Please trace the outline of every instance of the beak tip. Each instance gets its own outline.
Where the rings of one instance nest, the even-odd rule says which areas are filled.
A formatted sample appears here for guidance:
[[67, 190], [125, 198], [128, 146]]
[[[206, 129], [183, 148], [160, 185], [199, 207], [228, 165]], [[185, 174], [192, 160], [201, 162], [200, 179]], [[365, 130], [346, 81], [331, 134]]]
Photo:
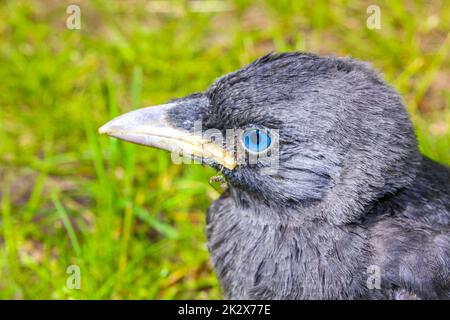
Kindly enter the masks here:
[[109, 129], [107, 124], [106, 124], [102, 126], [98, 129], [98, 133], [102, 135], [105, 135], [109, 133]]

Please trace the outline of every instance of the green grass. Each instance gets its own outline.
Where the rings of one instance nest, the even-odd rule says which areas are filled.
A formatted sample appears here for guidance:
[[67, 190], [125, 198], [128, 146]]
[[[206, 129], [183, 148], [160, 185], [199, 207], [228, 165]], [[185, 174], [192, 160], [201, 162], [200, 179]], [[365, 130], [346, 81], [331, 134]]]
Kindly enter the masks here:
[[[230, 10], [221, 12], [193, 12], [186, 1], [167, 2], [171, 12], [158, 13], [145, 1], [97, 1], [81, 1], [82, 30], [68, 30], [65, 26], [67, 1], [0, 1], [0, 299], [87, 299], [124, 299], [221, 298], [219, 286], [208, 260], [204, 230], [205, 210], [219, 194], [207, 183], [214, 170], [197, 165], [189, 166], [173, 165], [167, 153], [125, 143], [97, 135], [97, 127], [116, 115], [142, 106], [162, 103], [172, 98], [203, 90], [218, 76], [236, 69], [269, 51], [302, 50], [325, 54], [348, 55], [372, 62], [402, 94], [414, 122], [422, 151], [432, 158], [450, 164], [450, 35], [450, 3], [444, 0], [426, 4], [421, 1], [380, 1], [382, 29], [370, 30], [365, 27], [367, 6], [373, 2], [347, 1], [227, 1]], [[74, 264], [81, 267], [81, 290], [66, 289], [67, 267]]]

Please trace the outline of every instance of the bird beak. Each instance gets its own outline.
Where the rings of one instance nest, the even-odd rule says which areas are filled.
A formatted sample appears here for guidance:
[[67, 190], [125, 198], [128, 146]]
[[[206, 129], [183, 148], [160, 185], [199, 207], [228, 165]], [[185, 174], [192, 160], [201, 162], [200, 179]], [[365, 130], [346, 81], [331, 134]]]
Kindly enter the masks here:
[[179, 155], [192, 156], [198, 159], [217, 162], [226, 168], [231, 170], [235, 168], [237, 164], [235, 157], [222, 146], [220, 146], [209, 139], [204, 138], [201, 134], [193, 133], [184, 129], [174, 126], [169, 120], [169, 112], [175, 108], [183, 108], [183, 102], [174, 102], [166, 104], [144, 108], [132, 111], [115, 118], [99, 128], [99, 133], [104, 134], [130, 142], [138, 144], [157, 148], [170, 151]]

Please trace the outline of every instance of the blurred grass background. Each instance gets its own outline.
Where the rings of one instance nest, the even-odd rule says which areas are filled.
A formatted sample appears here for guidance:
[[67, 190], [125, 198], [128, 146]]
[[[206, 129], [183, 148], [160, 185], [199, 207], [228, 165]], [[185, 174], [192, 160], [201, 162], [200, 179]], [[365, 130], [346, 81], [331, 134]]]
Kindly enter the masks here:
[[[204, 232], [205, 210], [218, 194], [207, 182], [213, 170], [198, 165], [188, 166], [171, 165], [169, 153], [124, 143], [98, 135], [97, 128], [112, 117], [126, 111], [203, 90], [218, 76], [236, 69], [270, 51], [302, 50], [323, 54], [348, 55], [372, 62], [402, 94], [415, 124], [422, 151], [432, 158], [450, 164], [450, 35], [450, 1], [438, 1], [255, 1], [246, 0], [226, 1], [63, 1], [0, 1], [0, 299], [110, 299], [221, 298], [220, 288], [209, 263]], [[81, 7], [81, 30], [66, 29], [67, 6], [74, 3]], [[367, 7], [375, 3], [381, 8], [381, 30], [370, 30], [366, 27]], [[66, 287], [68, 265], [79, 265], [81, 269], [81, 290], [72, 290]]]

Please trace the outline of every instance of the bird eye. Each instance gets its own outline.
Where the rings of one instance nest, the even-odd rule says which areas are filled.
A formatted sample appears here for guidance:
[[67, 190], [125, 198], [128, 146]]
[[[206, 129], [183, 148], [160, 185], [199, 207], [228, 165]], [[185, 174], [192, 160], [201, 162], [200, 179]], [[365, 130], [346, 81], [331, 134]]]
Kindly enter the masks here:
[[267, 149], [271, 144], [271, 139], [268, 131], [255, 128], [251, 128], [253, 129], [248, 129], [243, 133], [242, 137], [242, 141], [244, 146], [248, 151], [253, 152], [261, 152]]

